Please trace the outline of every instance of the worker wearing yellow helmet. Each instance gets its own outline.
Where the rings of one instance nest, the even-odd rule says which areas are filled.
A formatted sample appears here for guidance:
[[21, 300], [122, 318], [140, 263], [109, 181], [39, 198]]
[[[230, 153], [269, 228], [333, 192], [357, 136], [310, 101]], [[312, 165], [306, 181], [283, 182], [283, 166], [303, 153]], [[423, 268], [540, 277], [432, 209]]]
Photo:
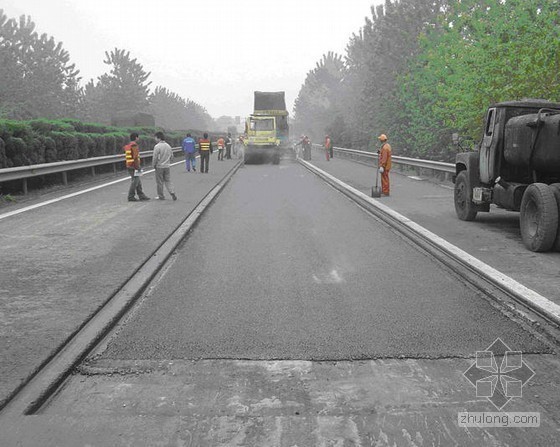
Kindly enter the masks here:
[[378, 153], [378, 168], [381, 175], [381, 180], [382, 192], [381, 190], [383, 196], [390, 196], [390, 188], [389, 173], [392, 166], [391, 157], [392, 148], [388, 142], [388, 138], [385, 134], [381, 134], [378, 138], [382, 145]]

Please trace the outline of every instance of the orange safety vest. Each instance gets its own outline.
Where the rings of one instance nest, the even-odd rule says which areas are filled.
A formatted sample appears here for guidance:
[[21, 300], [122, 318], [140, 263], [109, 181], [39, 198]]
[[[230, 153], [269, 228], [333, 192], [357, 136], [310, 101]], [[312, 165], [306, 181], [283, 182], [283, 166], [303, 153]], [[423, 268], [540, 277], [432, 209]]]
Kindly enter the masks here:
[[199, 142], [199, 151], [209, 151], [211, 145], [210, 140], [206, 139], [200, 139]]
[[134, 168], [139, 169], [139, 161], [138, 146], [136, 142], [131, 142], [124, 146], [125, 158], [126, 168]]
[[225, 145], [225, 142], [223, 138], [221, 138], [217, 140], [217, 144], [219, 149], [223, 149]]
[[325, 143], [325, 147], [326, 149], [330, 149], [331, 145], [331, 140], [330, 138], [326, 138]]

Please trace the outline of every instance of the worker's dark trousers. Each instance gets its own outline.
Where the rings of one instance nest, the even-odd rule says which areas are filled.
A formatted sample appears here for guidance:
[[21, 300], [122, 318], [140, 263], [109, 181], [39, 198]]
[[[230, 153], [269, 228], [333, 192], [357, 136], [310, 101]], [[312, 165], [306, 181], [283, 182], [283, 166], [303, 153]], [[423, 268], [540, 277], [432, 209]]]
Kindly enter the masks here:
[[230, 159], [232, 158], [231, 153], [231, 149], [232, 149], [231, 145], [226, 145], [226, 159]]
[[134, 199], [136, 194], [137, 194], [139, 198], [145, 197], [145, 194], [143, 192], [141, 178], [140, 176], [134, 176], [135, 170], [134, 168], [128, 168], [128, 172], [131, 178], [131, 183], [129, 189], [128, 195], [128, 199]]
[[208, 151], [201, 151], [200, 154], [200, 172], [203, 173], [207, 173], [209, 168], [210, 152]]

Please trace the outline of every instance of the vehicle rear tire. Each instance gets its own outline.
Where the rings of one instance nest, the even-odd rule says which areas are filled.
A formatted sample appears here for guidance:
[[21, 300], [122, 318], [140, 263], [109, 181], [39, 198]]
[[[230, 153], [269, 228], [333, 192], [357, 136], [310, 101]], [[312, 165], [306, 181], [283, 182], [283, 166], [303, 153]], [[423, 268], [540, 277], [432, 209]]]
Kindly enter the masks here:
[[553, 189], [547, 185], [542, 183], [532, 183], [524, 192], [521, 204], [520, 213], [520, 226], [522, 239], [525, 246], [532, 251], [537, 252], [544, 252], [550, 250], [554, 244], [558, 231], [558, 207]]
[[552, 250], [559, 252], [560, 252], [560, 183], [550, 184], [550, 189], [551, 189], [555, 197], [557, 206], [558, 207], [559, 217], [559, 223], [557, 232], [555, 240], [553, 245]]
[[472, 189], [468, 177], [467, 171], [461, 171], [456, 178], [454, 192], [454, 200], [456, 213], [459, 219], [465, 221], [470, 221], [474, 220], [477, 214], [477, 211], [472, 201]]

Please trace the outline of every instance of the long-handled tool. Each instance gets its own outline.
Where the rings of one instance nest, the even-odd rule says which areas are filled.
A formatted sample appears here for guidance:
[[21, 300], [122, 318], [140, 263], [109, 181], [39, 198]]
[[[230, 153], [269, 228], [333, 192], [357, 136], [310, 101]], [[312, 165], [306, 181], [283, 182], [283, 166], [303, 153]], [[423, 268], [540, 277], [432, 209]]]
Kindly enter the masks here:
[[378, 156], [378, 160], [376, 170], [376, 174], [375, 185], [372, 189], [371, 193], [371, 197], [376, 198], [382, 197], [381, 196], [381, 191], [378, 185], [379, 171], [379, 153]]

